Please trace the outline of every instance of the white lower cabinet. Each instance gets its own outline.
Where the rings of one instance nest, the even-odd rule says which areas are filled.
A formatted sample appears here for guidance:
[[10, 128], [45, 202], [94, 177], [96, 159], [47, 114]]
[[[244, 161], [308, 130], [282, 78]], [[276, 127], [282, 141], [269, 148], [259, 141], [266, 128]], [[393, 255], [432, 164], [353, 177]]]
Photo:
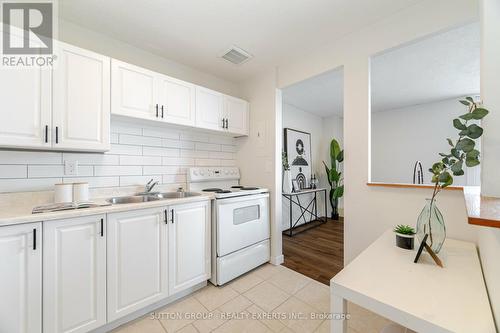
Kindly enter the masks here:
[[108, 214], [108, 248], [107, 252], [108, 264], [108, 273], [107, 280], [108, 292], [107, 305], [108, 321], [112, 321], [156, 302], [168, 296], [167, 273], [167, 228], [164, 209], [155, 208], [112, 214]]
[[174, 294], [204, 281], [210, 278], [211, 269], [210, 240], [211, 235], [210, 230], [210, 207], [209, 202], [203, 202], [201, 203], [194, 203], [172, 206], [170, 208], [169, 249], [169, 293]]
[[80, 332], [86, 332], [106, 324], [106, 243], [105, 214], [85, 217], [44, 222], [43, 239], [44, 239], [43, 282], [43, 331], [52, 333], [67, 332], [75, 333]]
[[41, 222], [11, 226], [0, 227], [0, 332], [33, 333], [42, 333], [42, 259]]

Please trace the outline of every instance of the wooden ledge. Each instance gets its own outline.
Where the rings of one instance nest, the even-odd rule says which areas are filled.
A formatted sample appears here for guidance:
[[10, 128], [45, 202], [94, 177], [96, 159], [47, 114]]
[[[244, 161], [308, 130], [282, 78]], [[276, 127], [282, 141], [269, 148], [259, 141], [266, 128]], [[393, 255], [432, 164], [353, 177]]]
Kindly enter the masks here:
[[500, 198], [490, 197], [486, 197], [481, 195], [480, 187], [464, 187], [464, 194], [468, 215], [468, 220], [469, 224], [489, 227], [500, 228]]
[[[386, 183], [372, 182], [368, 182], [366, 186], [379, 187], [401, 188], [410, 188], [429, 189], [433, 189], [435, 185], [425, 184], [417, 184], [395, 183]], [[445, 190], [457, 190], [462, 191], [464, 187], [460, 186], [450, 186], [445, 188]]]

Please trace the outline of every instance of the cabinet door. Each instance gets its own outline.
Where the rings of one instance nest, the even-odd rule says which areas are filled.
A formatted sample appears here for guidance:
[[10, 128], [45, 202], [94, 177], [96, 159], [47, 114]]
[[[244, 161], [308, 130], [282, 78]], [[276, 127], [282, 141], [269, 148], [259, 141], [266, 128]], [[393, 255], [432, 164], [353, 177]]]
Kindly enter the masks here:
[[33, 333], [41, 333], [42, 329], [42, 260], [41, 223], [32, 223], [13, 226], [0, 227], [0, 320], [0, 332]]
[[105, 215], [97, 215], [72, 219], [44, 222], [44, 256], [43, 289], [44, 293], [43, 308], [43, 320], [44, 332], [58, 333], [63, 332], [86, 332], [106, 324], [106, 260]]
[[108, 276], [107, 280], [108, 292], [108, 321], [112, 321], [158, 301], [168, 296], [167, 273], [167, 249], [166, 245], [167, 229], [164, 210], [155, 208], [112, 214], [108, 214]]
[[210, 245], [210, 209], [209, 202], [194, 203], [172, 206], [169, 207], [170, 211], [169, 234], [169, 292], [172, 294], [179, 292], [209, 279], [211, 270], [210, 262], [211, 258]]
[[197, 86], [196, 89], [196, 125], [197, 127], [215, 130], [219, 130], [223, 131], [222, 114], [223, 114], [223, 96], [221, 93]]
[[176, 124], [190, 126], [194, 126], [195, 122], [195, 86], [192, 84], [165, 76], [161, 76], [159, 87], [160, 115], [166, 122]]
[[54, 87], [53, 98], [54, 102], [53, 119], [53, 147], [57, 149], [65, 149], [91, 151], [104, 151], [109, 150], [110, 144], [110, 58], [93, 52], [59, 42], [56, 47], [58, 58], [58, 63], [54, 70]]
[[113, 114], [137, 118], [148, 119], [158, 119], [159, 115], [159, 104], [157, 96], [157, 86], [158, 74], [154, 72], [129, 64], [112, 59], [111, 87], [112, 109]]
[[[52, 74], [50, 69], [42, 69], [34, 67], [28, 68], [19, 67], [11, 68], [4, 67], [0, 69], [0, 99], [1, 103], [0, 114], [0, 146], [5, 147], [36, 148], [47, 148], [51, 146], [50, 136], [51, 126], [51, 96]], [[13, 34], [10, 36], [18, 42], [23, 42], [22, 37]]]
[[229, 96], [224, 96], [224, 100], [225, 114], [227, 118], [228, 131], [235, 134], [248, 135], [249, 113], [249, 103], [243, 100]]

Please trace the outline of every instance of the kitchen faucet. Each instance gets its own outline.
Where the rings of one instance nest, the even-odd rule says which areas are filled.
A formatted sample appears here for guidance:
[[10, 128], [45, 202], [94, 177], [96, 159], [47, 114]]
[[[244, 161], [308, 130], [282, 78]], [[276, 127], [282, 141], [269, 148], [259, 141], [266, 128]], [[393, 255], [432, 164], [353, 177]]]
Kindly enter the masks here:
[[150, 179], [150, 181], [145, 185], [145, 189], [144, 193], [147, 193], [145, 194], [151, 193], [152, 189], [158, 184], [159, 184], [159, 181], [152, 182], [154, 181], [154, 179]]

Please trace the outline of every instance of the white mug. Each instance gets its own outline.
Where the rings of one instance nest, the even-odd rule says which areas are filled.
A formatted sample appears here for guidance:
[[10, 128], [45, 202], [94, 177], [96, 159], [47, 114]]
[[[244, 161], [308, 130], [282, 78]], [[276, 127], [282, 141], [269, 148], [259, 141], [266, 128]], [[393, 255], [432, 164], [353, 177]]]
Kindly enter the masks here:
[[76, 202], [88, 201], [89, 199], [89, 184], [85, 182], [80, 182], [82, 183], [73, 183], [73, 201]]
[[71, 202], [73, 201], [73, 184], [71, 183], [59, 183], [54, 185], [55, 186], [54, 197], [54, 202], [56, 203]]

